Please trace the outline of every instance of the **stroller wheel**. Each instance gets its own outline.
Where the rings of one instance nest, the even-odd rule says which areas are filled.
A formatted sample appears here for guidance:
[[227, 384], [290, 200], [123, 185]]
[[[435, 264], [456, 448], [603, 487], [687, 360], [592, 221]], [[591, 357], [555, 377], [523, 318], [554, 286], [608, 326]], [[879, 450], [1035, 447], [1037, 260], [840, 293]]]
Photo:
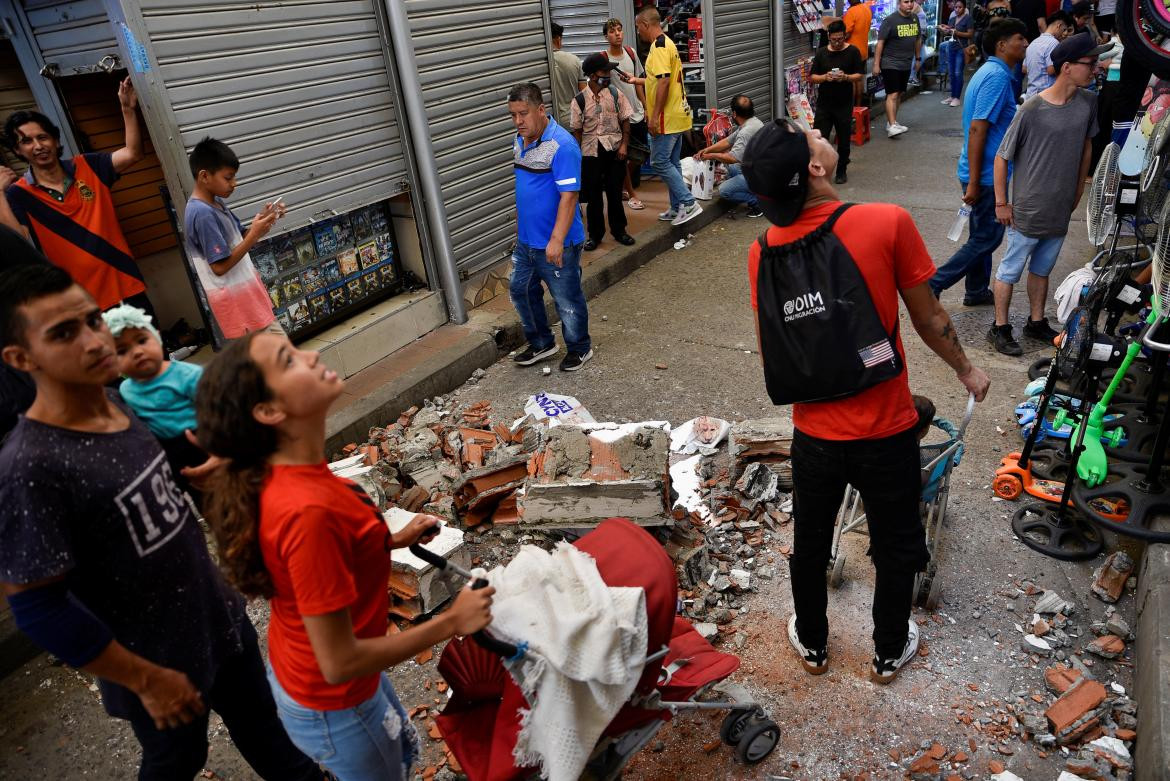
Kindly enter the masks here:
[[768, 756], [775, 748], [779, 741], [780, 731], [778, 725], [768, 720], [753, 723], [747, 726], [737, 746], [737, 755], [744, 764], [754, 764], [758, 763]]
[[832, 564], [829, 576], [829, 585], [835, 589], [839, 588], [843, 582], [843, 571], [846, 558], [843, 554], [838, 554]]
[[746, 728], [755, 714], [755, 709], [739, 709], [730, 711], [721, 723], [720, 738], [726, 745], [735, 746], [740, 742]]

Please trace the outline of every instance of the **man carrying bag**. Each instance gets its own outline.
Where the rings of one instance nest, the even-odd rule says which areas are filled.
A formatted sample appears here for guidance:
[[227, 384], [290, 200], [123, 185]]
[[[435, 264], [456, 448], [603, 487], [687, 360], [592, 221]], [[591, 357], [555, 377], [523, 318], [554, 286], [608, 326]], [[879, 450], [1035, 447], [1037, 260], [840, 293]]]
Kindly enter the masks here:
[[807, 672], [818, 675], [828, 670], [826, 570], [836, 514], [847, 483], [857, 488], [865, 504], [876, 576], [873, 610], [875, 653], [869, 674], [874, 682], [888, 684], [917, 650], [918, 629], [910, 617], [914, 577], [929, 561], [919, 514], [920, 481], [918, 445], [914, 432], [918, 419], [911, 398], [898, 326], [898, 297], [904, 301], [918, 336], [953, 369], [964, 387], [982, 401], [990, 384], [986, 375], [967, 360], [950, 319], [926, 283], [934, 273], [933, 263], [908, 212], [894, 204], [842, 204], [830, 182], [838, 162], [837, 151], [816, 130], [804, 131], [785, 118], [762, 127], [746, 148], [742, 172], [772, 225], [750, 249], [748, 269], [766, 383], [774, 404], [793, 404], [794, 553], [790, 565], [795, 612], [788, 622], [788, 637]]

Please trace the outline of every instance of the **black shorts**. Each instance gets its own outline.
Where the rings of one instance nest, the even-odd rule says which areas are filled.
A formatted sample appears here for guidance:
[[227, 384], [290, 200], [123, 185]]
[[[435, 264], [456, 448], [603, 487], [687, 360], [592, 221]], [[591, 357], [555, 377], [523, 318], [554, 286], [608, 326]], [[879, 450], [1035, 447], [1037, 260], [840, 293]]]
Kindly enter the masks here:
[[884, 88], [887, 94], [886, 95], [905, 92], [908, 84], [910, 74], [910, 70], [897, 70], [882, 68], [881, 72]]

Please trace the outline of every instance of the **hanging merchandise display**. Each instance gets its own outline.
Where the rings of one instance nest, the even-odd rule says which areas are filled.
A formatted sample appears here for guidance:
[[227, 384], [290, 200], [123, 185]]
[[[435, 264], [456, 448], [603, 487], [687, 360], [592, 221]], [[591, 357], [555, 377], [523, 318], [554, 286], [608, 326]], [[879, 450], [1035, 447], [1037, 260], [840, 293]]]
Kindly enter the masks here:
[[813, 56], [809, 55], [800, 58], [784, 69], [786, 94], [792, 96], [799, 94], [805, 95], [810, 109], [815, 112], [816, 103], [817, 87], [811, 80], [811, 72], [813, 61]]
[[801, 0], [793, 5], [793, 19], [798, 30], [802, 33], [814, 33], [823, 29], [823, 12], [818, 3], [813, 0]]
[[304, 338], [351, 314], [399, 291], [403, 282], [395, 257], [392, 229], [385, 203], [379, 203], [301, 228], [257, 244], [250, 255], [268, 289], [278, 321], [292, 338]]

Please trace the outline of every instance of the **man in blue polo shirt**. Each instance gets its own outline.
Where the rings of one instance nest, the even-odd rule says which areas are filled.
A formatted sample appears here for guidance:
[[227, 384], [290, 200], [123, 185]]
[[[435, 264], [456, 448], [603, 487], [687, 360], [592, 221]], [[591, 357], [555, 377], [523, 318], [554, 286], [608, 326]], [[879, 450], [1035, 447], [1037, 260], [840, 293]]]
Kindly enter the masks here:
[[993, 171], [996, 151], [1016, 112], [1016, 92], [1013, 81], [1014, 71], [1025, 55], [1028, 43], [1023, 22], [1013, 18], [1001, 18], [992, 21], [983, 36], [983, 50], [990, 57], [971, 79], [963, 103], [964, 145], [958, 162], [957, 175], [963, 192], [962, 201], [971, 208], [968, 240], [936, 273], [929, 283], [936, 296], [965, 276], [964, 306], [991, 305], [994, 300], [990, 287], [992, 255], [1002, 242], [1005, 228], [996, 221]]
[[546, 113], [540, 87], [533, 83], [520, 83], [511, 88], [508, 95], [508, 109], [517, 133], [513, 143], [518, 230], [518, 241], [512, 257], [513, 265], [509, 291], [522, 323], [528, 347], [512, 359], [519, 365], [529, 366], [555, 355], [558, 349], [546, 315], [541, 282], [548, 287], [561, 321], [567, 354], [560, 364], [561, 371], [578, 371], [593, 355], [588, 329], [588, 313], [581, 283], [580, 257], [586, 236], [578, 208], [582, 153], [573, 136]]

